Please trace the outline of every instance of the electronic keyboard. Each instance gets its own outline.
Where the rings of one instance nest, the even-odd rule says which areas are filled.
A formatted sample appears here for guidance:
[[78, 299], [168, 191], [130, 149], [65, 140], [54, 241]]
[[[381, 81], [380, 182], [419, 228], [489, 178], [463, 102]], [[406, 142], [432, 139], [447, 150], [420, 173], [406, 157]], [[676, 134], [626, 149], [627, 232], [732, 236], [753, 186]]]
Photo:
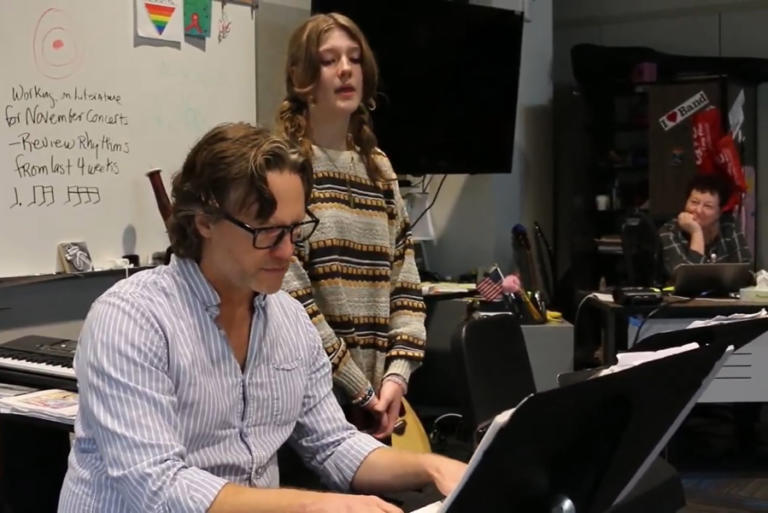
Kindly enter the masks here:
[[68, 339], [29, 335], [0, 344], [0, 382], [29, 386], [37, 388], [60, 388], [77, 391], [76, 377], [73, 367], [73, 359], [77, 341]]

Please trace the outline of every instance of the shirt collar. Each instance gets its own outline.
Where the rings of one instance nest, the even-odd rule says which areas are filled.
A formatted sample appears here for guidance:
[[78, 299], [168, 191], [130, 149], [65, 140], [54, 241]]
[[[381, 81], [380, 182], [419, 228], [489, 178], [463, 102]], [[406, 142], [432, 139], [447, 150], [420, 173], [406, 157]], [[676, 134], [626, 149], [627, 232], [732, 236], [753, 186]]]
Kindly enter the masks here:
[[[194, 260], [186, 258], [182, 258], [172, 255], [170, 265], [182, 278], [198, 301], [202, 304], [207, 311], [214, 312], [218, 316], [221, 301], [218, 294], [212, 285], [203, 274], [198, 264]], [[266, 294], [257, 293], [254, 297], [253, 304], [254, 308], [263, 308], [266, 300]]]
[[186, 258], [180, 258], [172, 254], [170, 267], [176, 271], [187, 285], [195, 298], [208, 310], [214, 308], [218, 309], [220, 302], [220, 297], [211, 284], [204, 276], [198, 264], [194, 260]]

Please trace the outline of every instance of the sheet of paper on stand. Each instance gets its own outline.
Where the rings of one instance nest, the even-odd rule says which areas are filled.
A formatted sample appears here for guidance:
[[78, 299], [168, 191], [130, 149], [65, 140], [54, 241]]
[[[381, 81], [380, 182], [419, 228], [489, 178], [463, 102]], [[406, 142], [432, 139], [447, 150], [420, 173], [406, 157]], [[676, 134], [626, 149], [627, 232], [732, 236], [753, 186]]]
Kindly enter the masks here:
[[436, 502], [427, 505], [411, 512], [412, 513], [439, 513], [444, 502]]
[[726, 316], [720, 315], [714, 317], [710, 319], [692, 321], [686, 328], [694, 328], [719, 324], [743, 321], [746, 320], [756, 319], [768, 317], [768, 311], [767, 313], [764, 307], [759, 311], [752, 314], [738, 313]]
[[78, 395], [74, 392], [57, 389], [48, 389], [0, 399], [0, 412], [24, 415], [43, 419], [73, 424], [76, 416], [78, 407]]
[[442, 502], [436, 502], [427, 505], [411, 512], [412, 513], [439, 513], [441, 508], [443, 504]]
[[[488, 429], [473, 453], [467, 468], [460, 481], [454, 489], [459, 491], [464, 485], [499, 430], [507, 423], [514, 412], [515, 408], [511, 408], [496, 415], [490, 425]], [[442, 501], [438, 501], [413, 511], [410, 513], [438, 513], [447, 509], [450, 505], [455, 494], [451, 494]]]
[[600, 371], [593, 375], [593, 377], [601, 376], [614, 373], [644, 363], [694, 349], [699, 347], [698, 343], [693, 342], [678, 347], [674, 347], [655, 351], [642, 351], [622, 353], [617, 354], [617, 363]]

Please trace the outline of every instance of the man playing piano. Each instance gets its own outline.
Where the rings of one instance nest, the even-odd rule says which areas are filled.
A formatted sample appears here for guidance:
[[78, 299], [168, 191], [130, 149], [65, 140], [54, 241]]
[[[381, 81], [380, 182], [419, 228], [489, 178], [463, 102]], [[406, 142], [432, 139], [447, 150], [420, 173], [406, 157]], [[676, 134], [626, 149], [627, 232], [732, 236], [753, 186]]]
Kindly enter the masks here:
[[311, 166], [286, 142], [248, 124], [221, 125], [204, 136], [191, 151], [172, 184], [173, 208], [169, 229], [174, 255], [170, 263], [122, 280], [95, 301], [84, 324], [74, 362], [81, 398], [68, 470], [60, 497], [60, 513], [173, 511], [178, 512], [396, 512], [401, 510], [377, 497], [279, 488], [276, 450], [287, 440], [330, 488], [361, 493], [381, 493], [416, 488], [432, 482], [445, 495], [457, 484], [466, 465], [437, 455], [408, 453], [384, 446], [346, 422], [332, 391], [330, 365], [316, 330], [301, 305], [279, 289], [296, 244], [306, 241], [318, 221], [305, 207], [311, 185]]

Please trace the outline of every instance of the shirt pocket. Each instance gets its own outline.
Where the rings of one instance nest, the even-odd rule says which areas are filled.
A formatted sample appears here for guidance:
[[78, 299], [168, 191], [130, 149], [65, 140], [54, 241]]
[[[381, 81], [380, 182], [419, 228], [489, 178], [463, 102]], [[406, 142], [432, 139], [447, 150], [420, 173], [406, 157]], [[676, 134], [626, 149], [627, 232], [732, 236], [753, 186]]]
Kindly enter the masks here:
[[273, 377], [270, 381], [270, 390], [272, 410], [272, 421], [278, 425], [294, 424], [301, 414], [305, 387], [307, 378], [306, 371], [301, 359], [297, 358], [292, 360], [271, 363]]

